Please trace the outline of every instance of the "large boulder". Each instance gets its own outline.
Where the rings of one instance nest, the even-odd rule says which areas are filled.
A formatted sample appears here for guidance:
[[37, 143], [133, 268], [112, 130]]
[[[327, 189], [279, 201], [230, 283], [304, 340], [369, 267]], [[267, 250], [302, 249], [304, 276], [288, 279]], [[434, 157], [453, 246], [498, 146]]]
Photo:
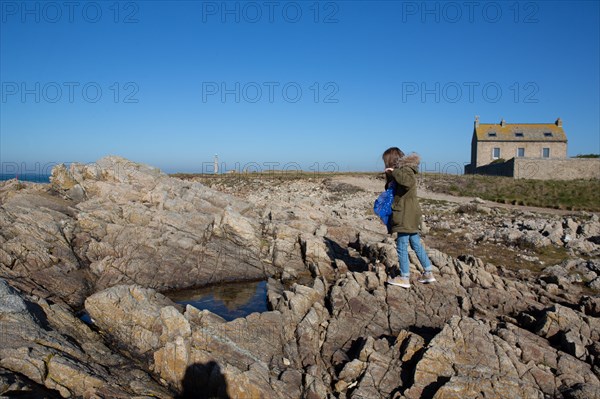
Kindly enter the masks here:
[[559, 392], [577, 384], [597, 385], [600, 381], [592, 371], [589, 365], [550, 347], [547, 342], [539, 340], [536, 336], [513, 325], [504, 326], [468, 318], [454, 317], [428, 345], [421, 360], [417, 363], [414, 376], [414, 385], [403, 394], [408, 398], [416, 398], [424, 396], [439, 398], [482, 397], [514, 397], [533, 398], [556, 397]]
[[600, 319], [582, 314], [577, 311], [561, 305], [556, 304], [545, 310], [534, 331], [539, 335], [552, 340], [563, 351], [583, 360], [588, 359], [589, 363], [600, 365], [600, 360], [594, 352], [591, 346], [600, 341]]
[[282, 378], [274, 366], [283, 362], [282, 350], [284, 345], [283, 336], [281, 332], [282, 321], [280, 312], [257, 313], [228, 322], [208, 311], [201, 311], [189, 306], [183, 314], [165, 297], [152, 290], [133, 285], [119, 285], [94, 294], [85, 301], [86, 309], [98, 327], [107, 333], [110, 339], [120, 347], [142, 360], [146, 369], [157, 376], [173, 389], [189, 395], [204, 393], [207, 387], [216, 395], [227, 395], [231, 397], [294, 397], [295, 388]]
[[5, 389], [13, 392], [30, 391], [65, 397], [117, 397], [148, 396], [169, 397], [168, 391], [152, 380], [149, 374], [140, 369], [130, 360], [112, 351], [104, 345], [101, 338], [80, 320], [74, 317], [66, 308], [35, 297], [27, 298], [0, 278], [0, 370], [4, 370], [1, 381], [12, 382]]
[[[253, 280], [279, 274], [287, 266], [284, 258], [269, 252], [272, 236], [264, 237], [258, 216], [250, 204], [232, 196], [215, 191], [203, 185], [172, 178], [155, 168], [110, 155], [93, 164], [58, 165], [52, 170], [51, 185], [45, 189], [26, 187], [18, 190], [12, 185], [4, 185], [0, 191], [0, 244], [0, 275], [16, 281], [23, 289], [79, 307], [90, 293], [118, 284], [137, 284], [162, 290], [192, 287], [232, 280]], [[297, 235], [278, 238], [278, 248], [283, 248], [298, 259], [295, 269], [304, 269]]]

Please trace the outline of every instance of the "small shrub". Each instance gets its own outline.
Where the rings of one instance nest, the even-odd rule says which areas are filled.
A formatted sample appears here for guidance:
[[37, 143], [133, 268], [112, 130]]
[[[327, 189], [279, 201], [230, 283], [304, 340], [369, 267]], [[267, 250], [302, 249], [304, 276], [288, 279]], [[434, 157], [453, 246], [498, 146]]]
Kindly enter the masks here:
[[579, 154], [574, 157], [575, 158], [600, 158], [600, 154]]

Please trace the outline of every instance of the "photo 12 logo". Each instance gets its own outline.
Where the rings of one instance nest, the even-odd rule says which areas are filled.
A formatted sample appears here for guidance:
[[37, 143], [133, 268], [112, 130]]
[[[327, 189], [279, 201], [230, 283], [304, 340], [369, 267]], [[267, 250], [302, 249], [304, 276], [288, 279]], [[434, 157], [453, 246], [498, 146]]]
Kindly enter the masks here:
[[509, 86], [504, 88], [500, 83], [492, 81], [486, 82], [477, 82], [473, 81], [459, 82], [455, 81], [447, 82], [427, 82], [405, 81], [401, 85], [401, 95], [403, 103], [413, 102], [456, 103], [463, 102], [474, 103], [480, 101], [488, 103], [496, 103], [502, 100], [503, 96], [508, 93], [510, 99], [515, 103], [539, 103], [538, 93], [540, 89], [537, 83], [529, 81], [524, 83], [514, 82]]
[[47, 182], [51, 173], [53, 168], [59, 164], [58, 162], [51, 162], [43, 164], [39, 162], [30, 163], [24, 162], [0, 162], [0, 180], [4, 180], [12, 178], [16, 178], [20, 180], [26, 180], [40, 182]]
[[309, 174], [336, 173], [340, 171], [339, 165], [335, 162], [330, 161], [322, 163], [316, 162], [309, 164], [307, 168], [303, 168], [299, 162], [291, 161], [282, 162], [272, 161], [261, 162], [253, 161], [243, 163], [238, 162], [227, 164], [216, 159], [211, 162], [207, 161], [202, 163], [201, 174], [206, 175], [224, 176], [230, 178], [237, 178], [241, 175], [250, 174], [254, 174], [259, 177], [268, 178], [280, 176], [290, 177], [293, 176], [301, 176]]
[[96, 23], [106, 20], [116, 23], [130, 24], [139, 22], [139, 6], [137, 2], [127, 1], [103, 1], [99, 2], [91, 1], [64, 1], [60, 2], [54, 1], [0, 1], [0, 7], [1, 19], [2, 23], [58, 23], [62, 22], [75, 23], [79, 22], [90, 23]]
[[273, 23], [277, 22], [296, 23], [303, 21], [310, 21], [314, 23], [321, 23], [330, 24], [339, 22], [338, 18], [339, 6], [337, 2], [329, 1], [298, 2], [290, 1], [286, 2], [274, 1], [263, 1], [259, 2], [253, 1], [202, 1], [202, 23], [214, 22], [227, 23], [255, 23], [264, 22]]
[[487, 23], [497, 23], [503, 20], [509, 20], [515, 23], [538, 23], [539, 4], [537, 2], [505, 1], [500, 2], [492, 1], [466, 1], [462, 2], [450, 1], [402, 1], [401, 8], [401, 19], [403, 23], [418, 21], [422, 23], [457, 23], [461, 22], [474, 23], [480, 22]]
[[324, 83], [316, 82], [306, 85], [294, 81], [282, 82], [275, 81], [259, 82], [226, 82], [206, 81], [202, 83], [202, 103], [212, 102], [231, 103], [273, 103], [278, 102], [293, 103], [297, 103], [304, 99], [306, 101], [311, 101], [315, 103], [338, 103], [339, 85], [335, 82], [326, 82]]
[[79, 82], [75, 81], [63, 82], [58, 82], [54, 81], [48, 82], [3, 81], [1, 84], [0, 99], [3, 104], [12, 102], [29, 103], [74, 103], [78, 102], [93, 103], [98, 103], [103, 99], [117, 103], [138, 103], [139, 85], [135, 82], [114, 82], [108, 85], [103, 85], [97, 82]]

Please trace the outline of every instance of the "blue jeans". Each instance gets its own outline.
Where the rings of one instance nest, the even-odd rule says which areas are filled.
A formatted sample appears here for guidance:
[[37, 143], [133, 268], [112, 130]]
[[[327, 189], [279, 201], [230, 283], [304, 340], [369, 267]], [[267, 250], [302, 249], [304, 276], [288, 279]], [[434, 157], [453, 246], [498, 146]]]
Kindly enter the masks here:
[[398, 233], [397, 240], [397, 250], [399, 261], [400, 272], [401, 276], [406, 277], [410, 275], [408, 251], [409, 242], [411, 247], [415, 252], [425, 272], [431, 271], [431, 263], [420, 241], [420, 237], [418, 233]]

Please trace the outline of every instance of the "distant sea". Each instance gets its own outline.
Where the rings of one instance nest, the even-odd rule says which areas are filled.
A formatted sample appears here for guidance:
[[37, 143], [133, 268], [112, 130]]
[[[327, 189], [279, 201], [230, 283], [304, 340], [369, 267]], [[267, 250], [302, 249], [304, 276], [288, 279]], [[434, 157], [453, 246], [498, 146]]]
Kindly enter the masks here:
[[0, 181], [4, 181], [16, 178], [21, 181], [25, 181], [39, 183], [49, 183], [50, 175], [37, 174], [21, 174], [17, 175], [13, 174], [0, 174]]

